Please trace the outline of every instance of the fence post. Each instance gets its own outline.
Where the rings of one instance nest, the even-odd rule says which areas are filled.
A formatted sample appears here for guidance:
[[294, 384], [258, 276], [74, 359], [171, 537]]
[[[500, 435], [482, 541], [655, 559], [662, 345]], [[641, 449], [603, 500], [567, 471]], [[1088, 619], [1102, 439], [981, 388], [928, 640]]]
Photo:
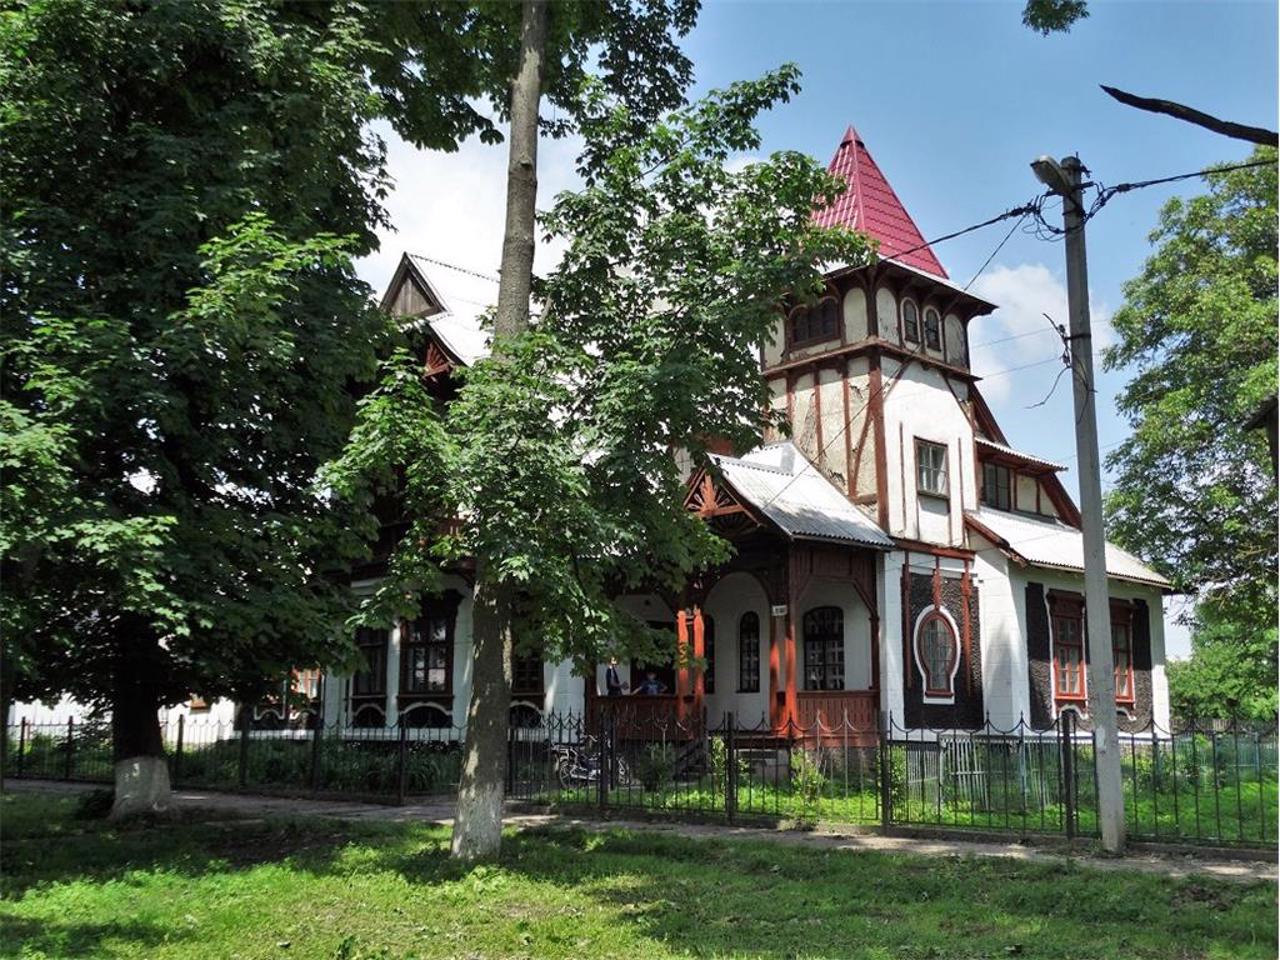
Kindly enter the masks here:
[[607, 806], [608, 788], [609, 746], [612, 723], [612, 711], [605, 711], [600, 729], [598, 774], [597, 779], [598, 804], [600, 812], [603, 815]]
[[736, 759], [736, 723], [734, 713], [730, 711], [725, 714], [725, 728], [724, 739], [726, 763], [725, 778], [725, 807], [727, 819], [730, 824], [734, 823], [736, 814], [738, 778], [738, 773]]
[[182, 773], [182, 766], [184, 747], [185, 714], [180, 714], [178, 718], [178, 726], [173, 769], [173, 780], [175, 785], [180, 781]]
[[407, 757], [408, 751], [407, 728], [402, 722], [399, 726], [399, 738], [397, 750], [397, 776], [396, 799], [397, 804], [402, 806], [406, 803], [407, 787]]
[[21, 778], [24, 774], [28, 720], [25, 717], [20, 722], [20, 732], [17, 762], [17, 771], [16, 776]]
[[250, 708], [244, 706], [241, 710], [241, 730], [240, 747], [238, 757], [238, 784], [240, 789], [244, 789], [247, 785], [247, 772], [251, 718]]
[[65, 781], [72, 779], [74, 759], [74, 716], [68, 718], [68, 722], [64, 776]]
[[1076, 833], [1076, 805], [1073, 724], [1073, 714], [1065, 711], [1059, 717], [1062, 758], [1062, 773], [1065, 810], [1065, 829], [1068, 840], [1074, 840]]
[[891, 715], [877, 713], [879, 732], [878, 756], [880, 771], [881, 828], [884, 833], [888, 832], [892, 822], [892, 767], [890, 755], [890, 735]]
[[309, 787], [313, 792], [318, 791], [324, 721], [323, 716], [317, 713], [312, 715], [316, 718], [313, 736], [309, 777]]

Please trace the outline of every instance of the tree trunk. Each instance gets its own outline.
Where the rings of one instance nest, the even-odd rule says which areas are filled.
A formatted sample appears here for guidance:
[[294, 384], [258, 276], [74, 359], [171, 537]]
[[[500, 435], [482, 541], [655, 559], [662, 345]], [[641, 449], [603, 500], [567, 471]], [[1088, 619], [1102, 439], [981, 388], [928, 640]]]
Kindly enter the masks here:
[[[511, 669], [510, 607], [503, 587], [492, 581], [492, 567], [485, 557], [477, 557], [473, 626], [473, 674], [466, 740], [451, 849], [453, 857], [469, 860], [496, 856], [500, 849], [507, 756]], [[534, 252], [537, 180], [538, 117], [547, 26], [546, 0], [524, 0], [520, 63], [511, 90], [506, 222], [493, 341], [494, 357], [502, 358], [506, 341], [520, 335], [528, 326]]]
[[112, 719], [115, 795], [111, 818], [118, 819], [144, 814], [165, 812], [170, 804], [170, 781], [158, 716], [160, 703], [156, 688], [145, 682], [119, 679], [112, 705]]

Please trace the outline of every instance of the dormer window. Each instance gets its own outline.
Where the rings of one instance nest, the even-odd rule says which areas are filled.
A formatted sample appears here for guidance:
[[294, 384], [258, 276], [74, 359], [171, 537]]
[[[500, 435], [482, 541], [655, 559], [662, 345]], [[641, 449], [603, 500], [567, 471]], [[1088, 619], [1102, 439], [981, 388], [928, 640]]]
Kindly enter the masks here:
[[1012, 501], [1012, 477], [1009, 468], [993, 463], [988, 462], [983, 464], [983, 477], [982, 500], [984, 504], [1000, 510], [1010, 510]]
[[938, 312], [932, 308], [926, 308], [924, 315], [924, 326], [925, 342], [928, 349], [941, 350], [941, 322]]
[[795, 308], [791, 313], [788, 320], [789, 344], [792, 348], [833, 339], [839, 336], [839, 306], [834, 296], [827, 296], [811, 306], [803, 305]]
[[914, 343], [920, 343], [920, 330], [918, 308], [912, 300], [904, 300], [902, 306], [903, 334], [905, 340]]

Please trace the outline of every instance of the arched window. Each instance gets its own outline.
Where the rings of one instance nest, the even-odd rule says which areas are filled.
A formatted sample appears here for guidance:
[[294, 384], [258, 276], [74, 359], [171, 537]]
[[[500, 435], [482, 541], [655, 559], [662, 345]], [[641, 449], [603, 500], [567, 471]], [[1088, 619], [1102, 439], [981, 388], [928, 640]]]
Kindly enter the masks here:
[[803, 619], [804, 641], [804, 690], [844, 690], [844, 646], [842, 609], [835, 607], [819, 607], [806, 612]]
[[739, 673], [738, 688], [739, 692], [758, 692], [760, 684], [760, 623], [758, 615], [752, 611], [742, 614], [739, 622], [738, 645], [738, 661]]
[[839, 330], [839, 307], [835, 296], [827, 296], [812, 306], [799, 306], [792, 311], [789, 317], [789, 341], [791, 346], [798, 346], [836, 338]]
[[924, 315], [924, 330], [926, 346], [930, 349], [942, 350], [941, 335], [941, 324], [938, 312], [932, 308], [926, 308]]
[[920, 331], [918, 309], [915, 303], [908, 299], [903, 299], [902, 304], [903, 334], [906, 341], [916, 343], [920, 343]]
[[917, 630], [916, 645], [917, 660], [924, 679], [926, 698], [954, 699], [954, 678], [959, 653], [957, 639], [950, 621], [936, 610], [921, 619]]

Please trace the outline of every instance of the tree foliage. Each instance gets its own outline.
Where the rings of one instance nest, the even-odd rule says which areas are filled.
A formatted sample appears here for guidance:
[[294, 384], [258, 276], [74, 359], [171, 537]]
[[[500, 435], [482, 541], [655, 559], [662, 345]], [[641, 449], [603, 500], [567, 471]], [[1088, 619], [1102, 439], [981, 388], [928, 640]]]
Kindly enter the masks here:
[[[1231, 635], [1239, 638], [1238, 656], [1255, 659], [1240, 674], [1264, 678], [1274, 692], [1277, 540], [1277, 495], [1264, 433], [1243, 426], [1264, 399], [1276, 395], [1277, 173], [1273, 162], [1261, 166], [1210, 175], [1208, 193], [1189, 199], [1174, 198], [1165, 207], [1151, 239], [1156, 248], [1140, 276], [1125, 285], [1125, 303], [1113, 319], [1120, 341], [1106, 352], [1106, 368], [1133, 370], [1133, 376], [1116, 401], [1135, 432], [1107, 459], [1117, 481], [1108, 501], [1109, 530], [1118, 542], [1150, 558], [1179, 590], [1198, 595], [1204, 609], [1204, 650], [1220, 648]], [[1258, 147], [1253, 158], [1272, 162], [1276, 151]]]
[[[734, 171], [730, 157], [758, 149], [757, 115], [797, 91], [797, 70], [786, 67], [755, 82], [739, 83], [667, 116], [636, 139], [636, 115], [601, 89], [588, 94], [581, 123], [587, 145], [580, 162], [585, 189], [560, 195], [541, 221], [548, 235], [569, 241], [559, 267], [536, 285], [538, 316], [527, 333], [506, 341], [502, 351], [466, 370], [460, 394], [442, 413], [428, 404], [412, 358], [404, 354], [389, 364], [381, 386], [363, 401], [353, 442], [328, 475], [336, 488], [367, 503], [395, 482], [396, 466], [404, 465], [404, 504], [412, 526], [393, 554], [387, 579], [367, 615], [386, 616], [432, 585], [443, 564], [469, 556], [483, 562], [515, 599], [514, 630], [521, 648], [592, 664], [611, 648], [654, 659], [672, 656], [657, 635], [613, 605], [613, 597], [630, 590], [681, 589], [691, 571], [725, 558], [727, 546], [682, 507], [684, 485], [674, 452], [684, 448], [698, 459], [708, 436], [726, 436], [745, 448], [758, 441], [768, 395], [758, 369], [758, 346], [770, 334], [784, 298], [814, 294], [823, 261], [861, 262], [867, 255], [866, 242], [850, 233], [814, 227], [810, 211], [832, 200], [840, 186], [806, 156], [786, 152]], [[455, 516], [462, 522], [441, 536], [443, 522]]]
[[1089, 16], [1087, 0], [1027, 0], [1022, 16], [1023, 24], [1045, 36], [1055, 32], [1069, 32], [1072, 25]]
[[0, 162], [5, 372], [0, 459], [5, 469], [3, 543], [7, 693], [29, 696], [68, 694], [93, 703], [173, 703], [195, 692], [208, 696], [258, 693], [294, 666], [342, 656], [346, 646], [333, 628], [346, 606], [344, 590], [326, 571], [362, 545], [348, 515], [312, 489], [317, 467], [344, 443], [354, 411], [351, 383], [371, 377], [389, 328], [367, 305], [370, 291], [352, 270], [351, 257], [372, 249], [384, 179], [382, 144], [363, 129], [378, 105], [360, 71], [373, 48], [353, 7], [322, 19], [264, 4], [71, 2], [46, 0], [6, 15], [0, 37], [0, 92], [6, 149]]
[[1171, 662], [1167, 667], [1171, 709], [1174, 717], [1187, 721], [1219, 718], [1258, 721], [1274, 721], [1277, 711], [1276, 665], [1277, 631], [1274, 624], [1260, 631], [1221, 620], [1211, 604], [1198, 611], [1193, 626], [1191, 659]]

